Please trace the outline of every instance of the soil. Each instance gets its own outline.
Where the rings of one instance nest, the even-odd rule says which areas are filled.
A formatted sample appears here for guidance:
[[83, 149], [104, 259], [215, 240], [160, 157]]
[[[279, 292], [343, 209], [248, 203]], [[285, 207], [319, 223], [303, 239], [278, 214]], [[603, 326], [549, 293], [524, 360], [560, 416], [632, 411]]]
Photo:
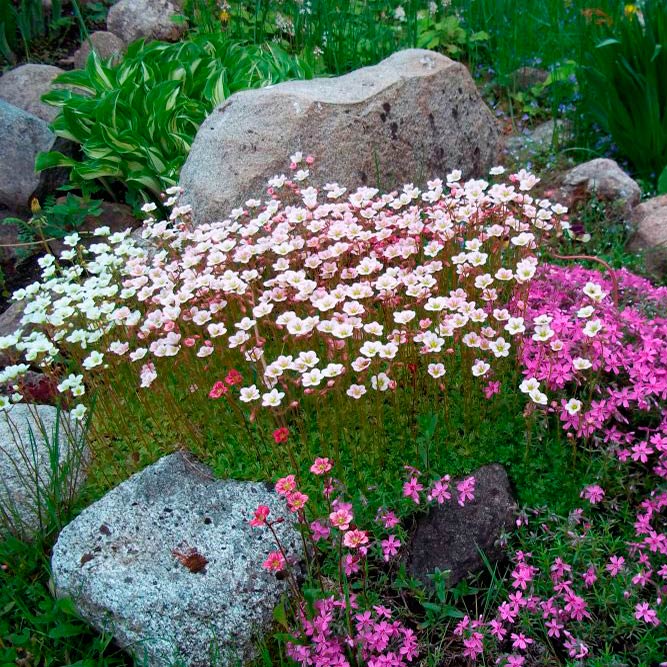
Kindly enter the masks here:
[[14, 265], [8, 263], [3, 266], [4, 276], [5, 280], [0, 293], [0, 313], [4, 312], [9, 306], [12, 303], [10, 299], [12, 293], [17, 290], [39, 280], [41, 275], [41, 269], [37, 263], [38, 255], [33, 255], [21, 261]]

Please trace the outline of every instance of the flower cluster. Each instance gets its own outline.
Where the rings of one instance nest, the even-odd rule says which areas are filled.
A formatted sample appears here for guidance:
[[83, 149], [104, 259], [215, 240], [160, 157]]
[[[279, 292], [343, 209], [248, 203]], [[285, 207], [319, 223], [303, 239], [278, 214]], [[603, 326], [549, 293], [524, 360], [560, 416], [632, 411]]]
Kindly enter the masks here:
[[[359, 612], [356, 597], [353, 593], [347, 599], [334, 596], [318, 600], [314, 604], [314, 614], [311, 618], [302, 608], [300, 615], [302, 643], [289, 642], [286, 650], [288, 657], [303, 666], [328, 667], [333, 666], [348, 667], [353, 664], [361, 664], [370, 667], [403, 667], [419, 656], [417, 637], [413, 630], [404, 626], [399, 620], [394, 619], [392, 610], [382, 605], [376, 605], [370, 610]], [[349, 661], [349, 652], [361, 659], [359, 663]], [[351, 610], [352, 624], [347, 623], [347, 609]]]
[[[664, 519], [667, 497], [663, 486], [667, 473], [667, 291], [623, 270], [607, 275], [579, 267], [559, 267], [542, 265], [531, 287], [522, 324], [527, 326], [518, 357], [525, 379], [520, 387], [538, 408], [557, 416], [572, 443], [591, 443], [598, 454], [615, 456], [616, 465], [611, 465], [625, 494], [641, 494], [632, 524], [625, 526], [616, 501], [598, 481], [584, 486], [580, 496], [599, 512], [614, 515], [614, 535], [626, 537], [624, 542], [610, 539], [610, 519], [599, 522], [582, 508], [573, 510], [566, 524], [557, 517], [546, 517], [535, 511], [539, 527], [524, 538], [523, 543], [542, 552], [540, 567], [534, 564], [533, 554], [520, 550], [515, 555], [507, 594], [491, 620], [463, 618], [456, 629], [465, 657], [478, 662], [493, 641], [499, 664], [516, 667], [531, 664], [533, 644], [547, 642], [575, 661], [590, 658], [603, 638], [594, 633], [605, 621], [594, 616], [608, 615], [611, 604], [615, 626], [607, 632], [642, 637], [667, 621], [667, 533]], [[517, 523], [527, 532], [528, 519], [526, 515]]]
[[[394, 612], [386, 606], [368, 603], [365, 597], [352, 592], [355, 580], [368, 578], [370, 570], [396, 560], [403, 545], [400, 521], [396, 510], [380, 507], [370, 525], [360, 528], [363, 518], [356, 513], [351, 502], [343, 495], [341, 482], [330, 475], [334, 465], [329, 458], [317, 457], [310, 468], [311, 473], [321, 480], [322, 503], [327, 509], [323, 516], [317, 516], [308, 495], [301, 491], [295, 474], [280, 478], [275, 485], [276, 492], [286, 500], [287, 507], [294, 513], [308, 548], [306, 554], [312, 584], [320, 586], [319, 596], [312, 610], [301, 597], [295, 619], [294, 638], [287, 646], [287, 655], [302, 665], [319, 666], [361, 664], [370, 667], [402, 667], [418, 656], [417, 635], [394, 618]], [[455, 484], [456, 492], [450, 489], [450, 476], [445, 476], [422, 485], [421, 472], [412, 467], [406, 467], [407, 477], [403, 487], [403, 497], [409, 500], [408, 512], [416, 505], [442, 504], [454, 497], [461, 506], [474, 499], [475, 477], [469, 477]], [[266, 569], [276, 572], [290, 569], [289, 559], [274, 531], [268, 506], [259, 505], [250, 521], [251, 526], [268, 528], [276, 539], [277, 550], [271, 553], [263, 564]], [[361, 657], [361, 663], [350, 662], [350, 656]], [[330, 581], [330, 587], [323, 587], [324, 581]]]
[[[493, 360], [509, 356], [512, 338], [521, 332], [519, 313], [509, 310], [535, 274], [538, 261], [534, 251], [542, 236], [552, 229], [566, 209], [528, 194], [538, 179], [523, 171], [509, 176], [509, 184], [472, 180], [462, 183], [460, 171], [429, 182], [425, 191], [408, 184], [399, 192], [384, 194], [366, 186], [351, 192], [332, 182], [319, 190], [304, 185], [313, 159], [292, 155], [293, 175], [272, 177], [266, 200], [250, 199], [223, 221], [195, 226], [188, 206], [178, 204], [179, 189], [170, 189], [171, 217], [167, 220], [148, 219], [141, 236], [160, 248], [151, 253], [127, 231], [115, 234], [97, 230], [104, 240], [84, 249], [76, 233], [66, 238], [60, 258], [42, 258], [43, 279], [13, 296], [27, 302], [24, 326], [38, 326], [32, 333], [2, 338], [0, 348], [16, 347], [31, 362], [46, 366], [57, 358], [59, 345], [75, 349], [87, 377], [119, 363], [136, 366], [140, 387], [149, 387], [182, 356], [189, 364], [219, 361], [256, 381], [238, 387], [240, 403], [280, 411], [309, 395], [343, 394], [355, 401], [372, 392], [396, 391], [405, 368], [417, 366], [441, 387], [459, 355], [453, 353], [459, 345], [469, 372], [477, 378], [491, 377]], [[225, 390], [217, 383], [213, 395]]]

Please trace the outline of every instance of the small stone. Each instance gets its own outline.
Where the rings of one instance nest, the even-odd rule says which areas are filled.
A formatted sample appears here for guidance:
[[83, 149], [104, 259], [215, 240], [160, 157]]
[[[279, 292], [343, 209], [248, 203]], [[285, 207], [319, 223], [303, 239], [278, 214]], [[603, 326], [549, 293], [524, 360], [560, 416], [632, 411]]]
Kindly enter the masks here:
[[0, 518], [16, 533], [25, 537], [30, 537], [49, 525], [47, 498], [53, 498], [56, 487], [66, 500], [72, 497], [84, 480], [84, 466], [88, 456], [81, 444], [79, 426], [70, 422], [66, 412], [61, 412], [59, 421], [57, 408], [46, 405], [28, 405], [24, 403], [18, 403], [0, 413]]
[[39, 64], [25, 64], [7, 72], [0, 77], [0, 98], [13, 105], [49, 123], [53, 121], [59, 112], [58, 108], [47, 104], [41, 101], [41, 97], [52, 90], [52, 81], [65, 71], [55, 66]]
[[495, 120], [483, 101], [466, 67], [436, 52], [412, 48], [396, 53], [377, 65], [363, 68], [340, 77], [286, 82], [260, 89], [237, 92], [216, 108], [199, 129], [180, 178], [197, 224], [225, 219], [232, 209], [252, 197], [265, 197], [267, 178], [287, 172], [289, 156], [299, 150], [316, 158], [307, 184], [317, 187], [331, 181], [352, 189], [365, 185], [389, 191], [406, 183], [424, 183], [432, 177], [444, 177], [453, 169], [461, 169], [465, 179], [483, 175], [498, 161], [499, 141]]
[[535, 86], [545, 83], [549, 76], [549, 72], [542, 69], [526, 66], [516, 70], [509, 76], [513, 87], [519, 90], [527, 90]]
[[607, 158], [598, 158], [579, 165], [570, 170], [565, 174], [561, 188], [562, 193], [569, 206], [580, 191], [603, 200], [611, 202], [621, 202], [627, 214], [639, 203], [641, 196], [641, 190], [639, 186], [627, 173], [623, 171], [615, 161]]
[[634, 230], [627, 247], [632, 252], [642, 253], [647, 270], [655, 276], [664, 279], [667, 275], [667, 195], [662, 195], [650, 199], [640, 204], [633, 210], [631, 220]]
[[115, 64], [120, 61], [121, 55], [125, 49], [125, 45], [122, 39], [113, 33], [106, 31], [96, 31], [90, 34], [89, 39], [84, 41], [79, 49], [73, 54], [73, 64], [76, 69], [84, 69], [91, 51], [91, 43], [93, 49], [99, 57], [103, 60], [111, 59], [111, 63]]
[[111, 7], [107, 16], [107, 27], [108, 31], [115, 34], [127, 44], [141, 38], [146, 38], [150, 40], [176, 41], [184, 34], [186, 25], [172, 21], [180, 12], [177, 6], [168, 0], [121, 0]]
[[505, 144], [506, 151], [514, 162], [520, 165], [524, 165], [538, 157], [546, 156], [556, 147], [568, 139], [570, 135], [570, 125], [564, 120], [560, 119], [556, 121], [552, 120], [542, 123], [526, 133], [508, 137]]
[[420, 518], [407, 551], [406, 567], [408, 574], [422, 581], [427, 587], [432, 588], [430, 576], [437, 569], [450, 572], [447, 579], [448, 586], [453, 586], [470, 574], [478, 572], [485, 566], [480, 553], [480, 549], [491, 562], [499, 561], [505, 553], [498, 543], [502, 533], [511, 530], [517, 507], [511, 492], [509, 480], [503, 467], [495, 463], [479, 469], [470, 474], [475, 478], [474, 500], [468, 502], [462, 507], [453, 499], [442, 505], [434, 506], [425, 517]]
[[61, 532], [53, 551], [52, 566], [57, 595], [71, 596], [81, 616], [101, 631], [112, 633], [119, 645], [133, 654], [146, 667], [160, 667], [177, 663], [192, 667], [212, 666], [211, 647], [218, 652], [218, 665], [243, 664], [253, 656], [253, 638], [270, 627], [274, 608], [288, 588], [287, 581], [263, 569], [262, 564], [269, 552], [277, 550], [269, 529], [252, 528], [248, 521], [259, 504], [269, 505], [272, 519], [283, 517], [287, 520], [274, 526], [287, 554], [301, 560], [301, 542], [281, 498], [264, 484], [214, 479], [210, 470], [185, 453], [168, 455], [124, 482], [88, 508]]

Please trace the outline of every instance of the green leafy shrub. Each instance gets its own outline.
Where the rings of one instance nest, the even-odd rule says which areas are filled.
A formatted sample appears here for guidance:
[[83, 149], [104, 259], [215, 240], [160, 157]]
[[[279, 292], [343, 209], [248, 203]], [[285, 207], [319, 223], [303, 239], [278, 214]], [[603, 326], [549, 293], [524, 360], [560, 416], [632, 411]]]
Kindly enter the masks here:
[[661, 0], [645, 0], [640, 9], [629, 10], [616, 26], [600, 26], [597, 44], [588, 54], [582, 71], [584, 96], [582, 110], [592, 122], [599, 124], [602, 130], [609, 134], [623, 156], [630, 160], [640, 176], [655, 181], [667, 165], [667, 25], [667, 5]]
[[62, 109], [53, 124], [54, 131], [60, 136], [80, 144], [83, 154], [80, 160], [55, 152], [40, 154], [36, 168], [69, 167], [71, 183], [90, 189], [90, 181], [100, 181], [110, 190], [112, 181], [119, 181], [126, 186], [131, 197], [157, 198], [159, 193], [176, 182], [197, 130], [210, 111], [230, 94], [239, 90], [267, 85], [291, 78], [309, 78], [312, 70], [303, 59], [291, 56], [274, 44], [255, 46], [231, 40], [221, 34], [195, 36], [181, 43], [137, 42], [130, 46], [124, 59], [116, 67], [102, 61], [92, 53], [85, 68], [63, 74], [55, 81], [75, 88], [54, 90], [44, 97], [45, 101]]

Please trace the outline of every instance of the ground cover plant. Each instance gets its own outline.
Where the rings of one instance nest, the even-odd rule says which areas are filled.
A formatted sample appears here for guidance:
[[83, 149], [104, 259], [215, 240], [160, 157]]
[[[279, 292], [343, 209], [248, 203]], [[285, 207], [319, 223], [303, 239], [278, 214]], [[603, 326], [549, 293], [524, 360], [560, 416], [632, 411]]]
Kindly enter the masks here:
[[[193, 448], [223, 475], [272, 480], [297, 517], [309, 550], [304, 584], [291, 574], [294, 564], [279, 544], [263, 566], [290, 577], [293, 594], [276, 612], [277, 632], [260, 650], [259, 664], [369, 665], [442, 664], [559, 665], [659, 664], [665, 652], [667, 541], [665, 536], [667, 292], [624, 270], [548, 264], [549, 246], [575, 226], [563, 207], [530, 195], [538, 179], [526, 171], [508, 175], [497, 167], [487, 180], [461, 181], [459, 173], [387, 194], [366, 187], [351, 191], [331, 182], [319, 191], [306, 184], [314, 159], [296, 153], [287, 172], [272, 178], [265, 198], [245, 202], [220, 223], [195, 227], [176, 187], [169, 190], [170, 217], [152, 217], [156, 205], [148, 204], [142, 244], [128, 234], [97, 230], [98, 242], [83, 248], [78, 233], [66, 237], [67, 250], [41, 259], [42, 279], [14, 296], [28, 304], [23, 322], [36, 330], [0, 339], [0, 348], [24, 355], [1, 374], [16, 392], [0, 399], [5, 409], [20, 398], [22, 375], [32, 364], [53, 375], [64, 406], [79, 420], [90, 419], [93, 495], [175, 446]], [[506, 464], [524, 509], [507, 539], [510, 566], [500, 563], [478, 578], [448, 589], [446, 573], [435, 573], [431, 587], [407, 577], [400, 561], [416, 513], [435, 503], [465, 503], [475, 498], [474, 466], [498, 460]], [[272, 530], [273, 508], [260, 506], [250, 521], [259, 530]]]

